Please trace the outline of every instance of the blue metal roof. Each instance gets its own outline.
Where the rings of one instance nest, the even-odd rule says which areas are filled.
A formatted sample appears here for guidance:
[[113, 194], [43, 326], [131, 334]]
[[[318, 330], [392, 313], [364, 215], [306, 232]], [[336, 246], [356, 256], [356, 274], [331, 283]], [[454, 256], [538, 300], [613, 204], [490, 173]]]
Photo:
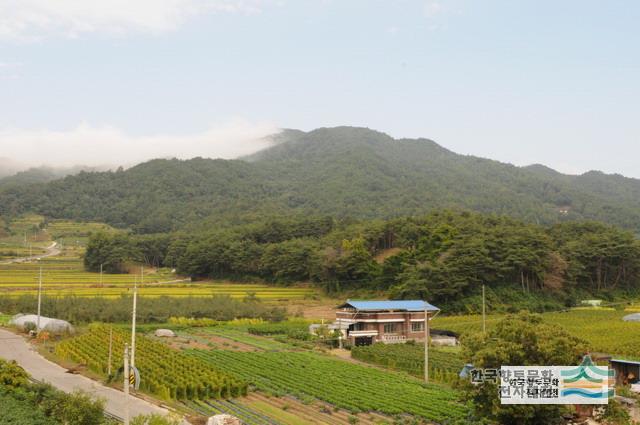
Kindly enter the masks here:
[[338, 308], [346, 308], [351, 307], [361, 311], [382, 310], [393, 310], [416, 311], [428, 311], [438, 311], [440, 309], [422, 300], [394, 300], [372, 301], [367, 301], [347, 300], [345, 304], [342, 305]]
[[623, 359], [610, 359], [609, 362], [612, 363], [621, 363], [628, 364], [639, 365], [640, 367], [640, 361], [627, 360]]

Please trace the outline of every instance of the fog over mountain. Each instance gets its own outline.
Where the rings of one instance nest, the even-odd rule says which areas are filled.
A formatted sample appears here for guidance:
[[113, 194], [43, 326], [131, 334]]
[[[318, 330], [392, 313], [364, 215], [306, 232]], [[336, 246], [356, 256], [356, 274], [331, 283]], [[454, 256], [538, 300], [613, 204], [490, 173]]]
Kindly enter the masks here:
[[53, 167], [96, 167], [104, 169], [122, 166], [126, 168], [148, 160], [160, 158], [172, 158], [187, 159], [198, 157], [231, 159], [250, 154], [269, 146], [271, 142], [266, 136], [279, 132], [277, 127], [269, 123], [252, 123], [242, 120], [232, 120], [227, 122], [216, 124], [203, 131], [184, 135], [131, 135], [111, 126], [94, 126], [87, 124], [82, 124], [73, 129], [64, 131], [0, 129], [0, 151], [5, 159], [0, 159], [0, 177], [14, 174], [32, 167], [48, 166]]

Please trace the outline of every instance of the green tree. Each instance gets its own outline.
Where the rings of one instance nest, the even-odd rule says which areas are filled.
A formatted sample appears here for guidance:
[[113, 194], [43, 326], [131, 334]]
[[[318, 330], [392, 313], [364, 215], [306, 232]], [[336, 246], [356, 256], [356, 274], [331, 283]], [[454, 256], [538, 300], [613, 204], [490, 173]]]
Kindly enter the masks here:
[[[463, 339], [463, 354], [475, 368], [482, 369], [490, 368], [497, 369], [504, 365], [532, 366], [559, 365], [578, 365], [582, 356], [588, 349], [585, 343], [558, 326], [545, 323], [539, 315], [523, 312], [505, 318], [486, 334], [475, 334]], [[562, 414], [566, 412], [566, 407], [558, 405], [500, 405], [499, 390], [497, 383], [485, 382], [479, 385], [464, 384], [464, 394], [467, 400], [471, 402], [478, 418], [502, 425], [521, 425], [556, 424], [563, 423]]]

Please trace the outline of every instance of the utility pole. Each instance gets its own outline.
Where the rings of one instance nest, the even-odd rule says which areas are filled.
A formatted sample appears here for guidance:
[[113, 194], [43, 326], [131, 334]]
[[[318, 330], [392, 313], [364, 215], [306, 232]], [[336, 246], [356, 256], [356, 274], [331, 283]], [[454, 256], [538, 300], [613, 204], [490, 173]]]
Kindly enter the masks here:
[[341, 322], [341, 317], [338, 317], [338, 327], [339, 335], [338, 333], [339, 345], [339, 349], [343, 349], [343, 343], [342, 336], [343, 338]]
[[113, 340], [112, 325], [110, 328], [109, 344], [108, 361], [108, 377], [112, 376], [111, 375], [112, 369], [112, 352]]
[[41, 306], [42, 286], [42, 267], [40, 267], [39, 274], [39, 284], [38, 295], [37, 314], [36, 333], [39, 333], [40, 329]]
[[137, 278], [134, 278], [134, 286], [133, 303], [132, 322], [131, 345], [131, 366], [134, 367], [135, 365], [135, 352], [136, 330], [136, 319], [137, 297]]
[[427, 304], [425, 301], [424, 320], [425, 346], [424, 353], [424, 377], [425, 383], [429, 383], [429, 330], [428, 315]]
[[482, 285], [482, 318], [483, 334], [486, 334], [486, 306], [485, 289], [485, 285]]
[[124, 425], [129, 425], [129, 418], [130, 414], [129, 409], [129, 373], [130, 375], [129, 368], [129, 353], [128, 344], [125, 344], [124, 353], [124, 369], [123, 373], [124, 377], [124, 384], [125, 402], [124, 421]]
[[100, 264], [100, 280], [99, 282], [101, 288], [103, 285], [103, 264]]

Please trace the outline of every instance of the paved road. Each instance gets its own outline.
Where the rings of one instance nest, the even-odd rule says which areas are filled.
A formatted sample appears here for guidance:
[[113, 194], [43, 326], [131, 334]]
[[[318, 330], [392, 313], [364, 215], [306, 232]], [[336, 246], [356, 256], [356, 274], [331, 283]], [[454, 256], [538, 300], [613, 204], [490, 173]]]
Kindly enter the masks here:
[[43, 254], [24, 257], [11, 259], [10, 260], [0, 261], [0, 264], [6, 264], [28, 262], [38, 260], [44, 258], [55, 256], [60, 254], [60, 250], [57, 246], [57, 242], [53, 242], [50, 246], [46, 248], [46, 252]]
[[[123, 392], [110, 388], [83, 376], [66, 373], [66, 369], [47, 360], [35, 351], [31, 347], [22, 337], [6, 330], [0, 329], [0, 357], [9, 360], [16, 360], [34, 379], [46, 382], [65, 392], [71, 392], [76, 388], [81, 389], [98, 397], [104, 398], [106, 402], [105, 410], [113, 415], [120, 417], [124, 416], [125, 397]], [[167, 410], [140, 399], [130, 396], [130, 409], [131, 417], [143, 414], [149, 414], [153, 413], [168, 414]]]

